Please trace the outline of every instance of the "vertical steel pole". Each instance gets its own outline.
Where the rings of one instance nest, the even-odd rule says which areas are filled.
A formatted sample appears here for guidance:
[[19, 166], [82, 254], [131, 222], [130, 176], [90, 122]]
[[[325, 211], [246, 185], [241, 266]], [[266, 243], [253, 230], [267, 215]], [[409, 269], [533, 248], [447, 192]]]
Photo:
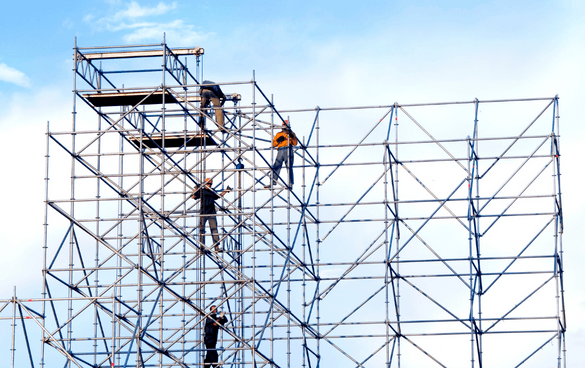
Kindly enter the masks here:
[[[47, 264], [48, 242], [48, 212], [49, 190], [49, 180], [50, 136], [50, 130], [49, 121], [47, 121], [46, 136], [46, 153], [45, 160], [46, 164], [45, 169], [45, 196], [44, 217], [44, 221], [43, 225], [44, 229], [43, 240], [43, 262], [42, 279], [43, 283], [42, 290], [42, 315], [46, 316], [47, 307], [46, 306], [48, 294], [47, 283]], [[41, 351], [40, 368], [44, 368], [44, 352], [45, 344], [41, 343]], [[42, 318], [42, 338], [44, 342], [46, 335], [44, 331], [46, 327], [46, 318]], [[74, 64], [77, 62], [74, 59]]]
[[[137, 318], [134, 338], [136, 345], [136, 367], [141, 368], [142, 364], [141, 359], [141, 342], [140, 338], [142, 335], [142, 309], [143, 287], [142, 283], [143, 257], [143, 253], [144, 243], [149, 240], [145, 237], [145, 231], [147, 231], [145, 224], [146, 219], [144, 205], [144, 201], [145, 185], [144, 181], [146, 178], [144, 165], [145, 163], [145, 149], [144, 140], [145, 124], [143, 116], [140, 120], [139, 133], [140, 134], [139, 138], [140, 142], [139, 147], [139, 189], [138, 198], [139, 214], [138, 218], [139, 224], [139, 234], [137, 248], [138, 259], [137, 280], [137, 299], [136, 318]], [[129, 351], [127, 356], [131, 356], [131, 351]]]
[[[243, 218], [243, 183], [242, 179], [243, 175], [243, 164], [240, 165], [238, 171], [238, 186], [238, 224], [240, 224], [237, 231], [237, 238], [236, 251], [238, 272], [243, 275], [244, 274], [243, 261], [244, 257], [243, 253], [244, 245], [244, 227], [242, 224]], [[238, 298], [236, 301], [236, 308], [235, 315], [240, 316], [234, 326], [235, 331], [239, 332], [239, 336], [244, 337], [244, 331], [243, 317], [244, 309], [244, 290], [243, 288], [238, 291]], [[238, 342], [234, 345], [237, 350], [236, 355], [236, 368], [241, 368], [244, 364], [242, 345]], [[242, 116], [238, 112], [238, 124], [239, 138], [237, 144], [238, 149], [237, 151], [239, 156], [243, 154], [241, 134], [242, 124]], [[252, 179], [252, 183], [254, 184], [254, 179]]]
[[[270, 250], [270, 285], [274, 285], [274, 246], [275, 248], [274, 239], [274, 234], [275, 230], [274, 221], [274, 192], [272, 176], [274, 173], [270, 171], [271, 175], [268, 179], [269, 180], [270, 212], [270, 245], [271, 243]], [[274, 362], [274, 308], [270, 308], [270, 346], [271, 353], [270, 357]], [[274, 137], [274, 96], [271, 94], [271, 137]], [[270, 148], [271, 159], [269, 163], [273, 163], [274, 148], [271, 143]], [[271, 170], [270, 166], [268, 170]]]
[[111, 341], [111, 346], [110, 365], [113, 366], [115, 365], [115, 361], [116, 341], [116, 289], [115, 287], [112, 293], [112, 325], [111, 334], [112, 332]]
[[[306, 180], [305, 176], [306, 172], [306, 144], [305, 138], [303, 135], [302, 147], [305, 147], [302, 151], [302, 204], [301, 208], [304, 208], [304, 213], [309, 210], [306, 201]], [[302, 272], [302, 320], [304, 324], [308, 323], [306, 316], [306, 308], [307, 304], [306, 297], [306, 272]], [[306, 221], [304, 217], [299, 222], [299, 226], [301, 226], [302, 246], [302, 259], [303, 265], [306, 265]], [[307, 346], [306, 329], [303, 325], [301, 330], [303, 345]], [[307, 358], [306, 349], [302, 349], [302, 367], [306, 367], [306, 360]], [[304, 222], [304, 225], [300, 222]]]
[[[559, 257], [561, 265], [564, 265], [563, 259], [564, 257], [562, 235], [564, 231], [563, 226], [562, 201], [561, 196], [560, 175], [561, 177], [560, 168], [560, 155], [557, 156], [558, 168], [557, 176], [558, 186], [557, 190], [559, 206], [560, 218], [559, 245]], [[566, 356], [565, 333], [566, 326], [564, 298], [563, 277], [561, 272], [560, 278], [561, 284], [561, 312], [562, 332], [562, 353], [563, 367], [566, 368], [567, 359]], [[558, 99], [559, 99], [557, 94], [555, 98], [557, 106], [555, 120], [556, 118], [557, 138], [557, 142], [559, 151], [560, 153], [560, 108]]]
[[11, 339], [11, 368], [15, 368], [15, 349], [16, 351], [15, 342], [16, 320], [16, 304], [17, 306], [16, 297], [16, 286], [14, 286], [13, 297], [11, 301], [13, 306], [12, 322]]
[[[102, 162], [101, 158], [102, 146], [102, 124], [101, 107], [97, 107], [99, 112], [98, 116], [97, 129], [100, 133], [97, 143], [97, 163], [96, 167], [98, 172], [102, 172], [101, 167]], [[95, 209], [96, 213], [95, 220], [95, 234], [100, 234], [100, 198], [101, 180], [96, 177], [96, 192]], [[95, 248], [94, 267], [94, 292], [97, 297], [99, 294], [99, 249], [100, 243], [96, 240], [94, 243]], [[97, 365], [98, 341], [98, 328], [99, 322], [98, 317], [99, 309], [97, 304], [93, 304], [94, 314], [94, 342], [93, 346], [94, 352], [94, 365]], [[99, 67], [99, 71], [97, 79], [98, 89], [101, 89], [102, 67], [102, 63], [100, 60]]]
[[[75, 219], [75, 161], [76, 147], [75, 143], [76, 137], [76, 117], [77, 113], [76, 108], [76, 96], [77, 92], [76, 85], [76, 75], [77, 63], [75, 66], [73, 73], [73, 99], [71, 147], [71, 151], [72, 155], [71, 160], [70, 203], [70, 216]], [[73, 269], [74, 265], [73, 260], [75, 238], [74, 237], [75, 231], [73, 225], [69, 237], [69, 248], [68, 295], [68, 318], [71, 322], [67, 324], [67, 350], [72, 351], [72, 329], [73, 325], [72, 316], [73, 305], [72, 296], [73, 296], [71, 286], [73, 283]], [[77, 60], [78, 53], [77, 43], [75, 38], [75, 55]], [[66, 365], [71, 368], [71, 363], [69, 360]]]
[[[386, 366], [390, 368], [390, 329], [389, 325], [390, 321], [389, 296], [389, 264], [387, 264], [388, 255], [390, 250], [389, 243], [388, 229], [389, 225], [388, 206], [388, 167], [390, 158], [388, 154], [388, 143], [387, 139], [384, 143], [383, 150], [384, 188], [384, 197], [383, 201], [384, 215], [384, 251], [383, 255], [384, 263], [384, 273], [385, 295], [385, 331], [386, 345], [385, 349], [386, 357]], [[393, 114], [390, 114], [389, 129], [391, 128]]]
[[[475, 233], [476, 251], [478, 275], [477, 276], [478, 280], [476, 284], [478, 299], [477, 297], [478, 309], [478, 320], [477, 324], [480, 334], [476, 336], [478, 353], [477, 351], [477, 356], [480, 368], [483, 366], [483, 349], [482, 344], [483, 340], [482, 327], [482, 306], [483, 284], [481, 269], [481, 226], [479, 214], [475, 219], [476, 225]], [[479, 102], [476, 97], [475, 118], [475, 130], [474, 137], [475, 141], [474, 146], [474, 152], [475, 178], [471, 178], [475, 181], [475, 208], [480, 208], [480, 183], [481, 175], [479, 175], [479, 165], [480, 161], [478, 160], [479, 154], [479, 126], [478, 122], [479, 106]]]
[[[162, 116], [162, 130], [161, 134], [162, 140], [161, 165], [161, 179], [160, 183], [161, 187], [160, 211], [164, 215], [166, 210], [165, 205], [165, 198], [166, 192], [165, 188], [166, 176], [166, 167], [167, 163], [166, 156], [166, 95], [167, 91], [166, 80], [167, 65], [168, 59], [166, 39], [166, 33], [163, 33], [163, 50], [162, 83], [162, 104], [161, 108]], [[165, 220], [161, 218], [160, 235], [160, 243], [158, 255], [159, 262], [159, 277], [162, 282], [164, 279], [164, 260], [165, 238]], [[165, 324], [163, 316], [164, 310], [164, 288], [159, 286], [161, 294], [159, 301], [159, 348], [161, 352], [164, 351], [164, 337], [163, 333]], [[159, 368], [163, 367], [163, 355], [159, 353]], [[153, 256], [153, 267], [156, 267], [156, 260]], [[153, 255], [156, 253], [153, 250]]]
[[[257, 256], [256, 251], [256, 190], [252, 190], [252, 227], [253, 225], [252, 234], [252, 300], [252, 314], [251, 333], [252, 343], [251, 360], [254, 367], [256, 366], [256, 356], [255, 352], [256, 346], [256, 299], [257, 295], [256, 288], [256, 260]], [[252, 147], [256, 147], [256, 107], [255, 92], [256, 88], [255, 71], [253, 71], [252, 96], [252, 129]], [[256, 152], [253, 152], [252, 161], [253, 159], [253, 178], [252, 182], [254, 186], [256, 182], [256, 173], [257, 169], [256, 162]]]
[[[316, 203], [316, 217], [317, 221], [316, 228], [316, 256], [315, 260], [316, 264], [316, 272], [318, 280], [316, 284], [315, 296], [320, 294], [320, 246], [321, 242], [320, 237], [320, 188], [321, 184], [320, 179], [320, 151], [319, 147], [320, 143], [320, 113], [317, 117], [315, 132], [316, 134], [316, 157], [317, 165], [316, 180], [317, 186], [315, 195]], [[316, 303], [316, 313], [317, 333], [320, 337], [320, 298], [317, 298]], [[316, 349], [319, 360], [316, 366], [320, 366], [321, 355], [320, 346], [320, 339], [317, 339], [317, 345]]]
[[472, 137], [467, 136], [467, 154], [468, 160], [467, 164], [468, 198], [468, 246], [469, 268], [469, 283], [470, 287], [469, 294], [469, 309], [470, 331], [470, 355], [471, 367], [473, 368], [475, 364], [475, 324], [474, 311], [475, 289], [473, 281], [474, 275], [477, 277], [477, 275], [474, 271], [474, 256], [473, 248], [475, 237], [474, 231], [478, 230], [473, 226], [476, 221], [476, 214], [473, 205], [473, 194], [475, 170], [474, 151], [476, 142], [477, 120], [477, 112], [478, 106], [476, 98], [475, 105], [475, 114]]
[[553, 204], [555, 216], [554, 229], [554, 241], [555, 263], [554, 267], [556, 307], [558, 353], [557, 360], [557, 368], [566, 367], [566, 355], [564, 333], [566, 327], [564, 317], [564, 293], [562, 280], [563, 264], [562, 233], [562, 207], [560, 181], [560, 151], [559, 142], [560, 136], [558, 95], [554, 97], [553, 108], [553, 130], [551, 133], [552, 144], [551, 155], [555, 164], [553, 167], [553, 195], [555, 199]]
[[[122, 300], [122, 280], [113, 287], [112, 322], [112, 360], [111, 364], [115, 364], [120, 365], [121, 355], [116, 353], [116, 346], [121, 346], [122, 342], [116, 344], [116, 336], [121, 337], [121, 331], [122, 325], [118, 320], [117, 315], [121, 315], [121, 303], [116, 303], [116, 299], [118, 296]], [[120, 135], [119, 139], [118, 182], [120, 188], [124, 188], [124, 138]], [[123, 233], [124, 235], [123, 221], [119, 221], [117, 228], [117, 234], [118, 238], [117, 243], [117, 249], [121, 252], [124, 246]], [[123, 272], [122, 270], [123, 262], [121, 257], [117, 257], [117, 262], [116, 262], [118, 269], [116, 273], [117, 280], [121, 279]], [[117, 201], [118, 209], [118, 218], [123, 219], [124, 217], [123, 208], [124, 199], [119, 197]], [[124, 118], [120, 122], [122, 129], [126, 128]], [[121, 110], [123, 114], [123, 108]]]
[[474, 299], [473, 276], [474, 276], [473, 269], [473, 223], [474, 213], [472, 203], [472, 190], [473, 172], [472, 168], [473, 152], [470, 146], [474, 142], [468, 135], [467, 140], [467, 154], [468, 160], [467, 164], [468, 168], [468, 173], [467, 177], [468, 185], [468, 228], [469, 226], [468, 235], [469, 270], [469, 283], [470, 287], [469, 304], [470, 334], [471, 356], [471, 368], [474, 368], [474, 325], [473, 327], [474, 305], [473, 301]]
[[[286, 244], [289, 254], [292, 253], [290, 238], [290, 232], [291, 228], [290, 223], [290, 216], [291, 206], [290, 199], [291, 197], [290, 192], [292, 189], [291, 175], [293, 174], [293, 168], [291, 164], [292, 155], [294, 155], [293, 149], [289, 144], [287, 147], [288, 168], [288, 177], [286, 181], [288, 185], [287, 191], [286, 214], [287, 212], [286, 231], [287, 239]], [[287, 338], [287, 367], [291, 367], [291, 319], [288, 315], [287, 322], [287, 330], [286, 334]], [[285, 261], [285, 265], [287, 269], [286, 275], [287, 281], [287, 310], [291, 311], [291, 295], [290, 272], [290, 260], [286, 259]], [[290, 117], [289, 119], [289, 125], [290, 123]]]
[[[397, 251], [400, 249], [399, 214], [399, 195], [398, 186], [399, 182], [398, 175], [399, 174], [398, 167], [400, 165], [395, 165], [394, 184], [394, 190], [395, 196], [394, 200], [396, 203], [395, 212], [396, 220], [396, 250], [397, 254], [396, 261], [396, 271], [397, 275], [400, 275], [400, 255]], [[399, 332], [402, 333], [400, 319], [400, 278], [396, 278], [396, 290], [395, 301], [397, 313], [396, 314]], [[398, 161], [398, 103], [395, 103], [394, 108], [396, 113], [395, 118], [395, 160]], [[400, 368], [401, 364], [401, 336], [399, 335], [397, 339], [397, 366]]]
[[[184, 299], [181, 303], [181, 343], [181, 351], [186, 352], [186, 335], [187, 331], [186, 326], [187, 317], [186, 313], [187, 283], [186, 275], [187, 275], [186, 265], [187, 239], [181, 239], [182, 249], [182, 256], [181, 254], [182, 263], [181, 267], [182, 271], [181, 282], [182, 280], [181, 295]], [[182, 226], [188, 234], [187, 225], [187, 209], [188, 191], [187, 182], [189, 178], [186, 173], [188, 169], [187, 160], [188, 155], [187, 150], [184, 150], [182, 167], [183, 166], [183, 204], [181, 207], [184, 215], [182, 221]], [[188, 104], [183, 112], [183, 145], [186, 147], [188, 128]], [[185, 57], [185, 69], [183, 75], [183, 84], [186, 85], [188, 81], [187, 78], [187, 57]], [[184, 98], [187, 99], [187, 87], [183, 87], [184, 94]]]

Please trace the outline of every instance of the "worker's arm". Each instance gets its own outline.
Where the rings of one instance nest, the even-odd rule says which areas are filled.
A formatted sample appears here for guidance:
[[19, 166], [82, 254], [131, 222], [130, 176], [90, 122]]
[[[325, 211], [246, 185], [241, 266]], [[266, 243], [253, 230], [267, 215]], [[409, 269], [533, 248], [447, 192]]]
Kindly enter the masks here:
[[272, 144], [273, 144], [273, 147], [278, 147], [282, 141], [283, 142], [286, 139], [283, 132], [279, 132], [274, 136]]
[[228, 186], [224, 191], [222, 191], [220, 195], [223, 197], [226, 194], [232, 190], [232, 188]]
[[289, 134], [290, 140], [290, 144], [293, 144], [291, 145], [296, 146], [298, 143], [298, 139], [296, 135], [293, 131], [290, 131]]
[[227, 317], [225, 317], [225, 312], [222, 311], [219, 315], [217, 320], [222, 326], [226, 324], [228, 321]]
[[201, 186], [198, 186], [193, 192], [191, 196], [192, 199], [198, 199], [200, 196], [200, 192]]

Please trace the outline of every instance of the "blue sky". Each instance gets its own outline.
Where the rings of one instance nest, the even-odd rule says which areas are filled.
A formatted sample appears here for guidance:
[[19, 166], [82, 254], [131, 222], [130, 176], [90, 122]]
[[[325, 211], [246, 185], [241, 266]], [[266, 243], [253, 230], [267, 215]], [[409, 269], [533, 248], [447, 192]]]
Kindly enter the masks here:
[[[585, 292], [579, 272], [585, 259], [581, 237], [585, 212], [581, 186], [583, 166], [581, 158], [584, 133], [582, 107], [585, 100], [585, 5], [578, 1], [442, 1], [256, 1], [237, 2], [197, 1], [96, 1], [92, 2], [70, 1], [9, 1], [4, 4], [0, 17], [0, 154], [4, 159], [4, 179], [0, 185], [4, 203], [0, 221], [0, 242], [4, 255], [0, 261], [0, 298], [9, 298], [14, 284], [23, 292], [37, 293], [40, 279], [42, 234], [43, 211], [44, 135], [47, 121], [68, 121], [71, 115], [72, 51], [75, 36], [80, 46], [91, 46], [160, 43], [165, 31], [168, 44], [176, 47], [201, 46], [205, 48], [204, 69], [206, 77], [218, 81], [251, 80], [253, 69], [261, 86], [274, 95], [279, 108], [346, 106], [465, 100], [560, 96], [563, 187], [565, 209], [566, 289], [569, 330], [567, 336], [569, 367], [585, 359], [585, 312]], [[37, 268], [39, 273], [25, 272]]]

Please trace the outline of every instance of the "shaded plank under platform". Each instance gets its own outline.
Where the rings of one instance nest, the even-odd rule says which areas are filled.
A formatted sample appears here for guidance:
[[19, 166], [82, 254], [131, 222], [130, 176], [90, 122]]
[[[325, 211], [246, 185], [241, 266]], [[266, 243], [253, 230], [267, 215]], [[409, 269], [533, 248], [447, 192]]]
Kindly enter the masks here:
[[[121, 106], [134, 106], [144, 99], [142, 105], [162, 104], [163, 91], [158, 91], [149, 96], [150, 91], [141, 91], [139, 92], [125, 92], [103, 93], [97, 93], [83, 94], [82, 96], [87, 99], [90, 103], [96, 107]], [[193, 103], [200, 101], [200, 95], [189, 95], [185, 96], [181, 94], [179, 100], [172, 94], [166, 91], [165, 96], [165, 104], [184, 103], [186, 101]], [[227, 101], [241, 101], [241, 94], [233, 93], [225, 96]]]
[[[201, 133], [187, 133], [186, 135], [183, 133], [165, 133], [164, 146], [166, 148], [192, 147], [207, 146], [216, 146], [217, 144], [212, 137], [207, 134]], [[142, 145], [151, 148], [163, 147], [163, 143], [162, 134], [158, 133], [153, 134], [149, 134], [150, 139], [146, 136], [142, 138]], [[129, 140], [138, 147], [140, 146], [140, 137], [129, 137]]]
[[[134, 106], [144, 99], [145, 99], [142, 103], [143, 105], [162, 104], [163, 100], [163, 91], [158, 91], [150, 95], [151, 91], [142, 91], [140, 92], [133, 92], [99, 93], [83, 94], [84, 98], [88, 99], [91, 104], [97, 107], [116, 106]], [[169, 104], [178, 102], [175, 96], [166, 91], [165, 96], [165, 103]], [[200, 96], [186, 96], [187, 101], [195, 102], [200, 100]]]

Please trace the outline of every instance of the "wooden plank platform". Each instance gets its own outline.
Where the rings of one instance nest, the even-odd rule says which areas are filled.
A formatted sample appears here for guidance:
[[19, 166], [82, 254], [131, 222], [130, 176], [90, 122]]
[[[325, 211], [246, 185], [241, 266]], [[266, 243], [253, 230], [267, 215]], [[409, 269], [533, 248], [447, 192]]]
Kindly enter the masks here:
[[[161, 49], [159, 50], [147, 50], [125, 51], [112, 51], [108, 52], [86, 53], [78, 52], [78, 59], [84, 58], [88, 60], [116, 59], [121, 58], [153, 57], [163, 56], [165, 51]], [[204, 49], [201, 47], [195, 47], [193, 48], [189, 48], [171, 49], [172, 53], [178, 56], [183, 55], [193, 55], [200, 56], [204, 54]]]

